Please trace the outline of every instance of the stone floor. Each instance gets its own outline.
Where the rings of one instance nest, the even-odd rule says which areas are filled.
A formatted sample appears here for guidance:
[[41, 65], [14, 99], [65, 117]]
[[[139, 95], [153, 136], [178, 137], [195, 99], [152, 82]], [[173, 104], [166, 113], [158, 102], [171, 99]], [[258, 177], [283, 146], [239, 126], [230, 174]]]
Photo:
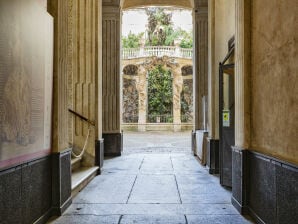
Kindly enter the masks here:
[[[207, 224], [225, 223], [230, 224], [252, 223], [237, 213], [235, 208], [231, 205], [231, 192], [220, 186], [218, 177], [208, 174], [205, 168], [201, 166], [195, 158], [191, 155], [189, 146], [187, 146], [189, 152], [174, 150], [163, 150], [161, 140], [156, 140], [149, 138], [143, 137], [143, 141], [148, 140], [155, 142], [150, 150], [146, 149], [146, 143], [134, 141], [134, 144], [140, 144], [139, 147], [145, 149], [142, 153], [140, 149], [136, 153], [132, 153], [133, 147], [126, 151], [123, 156], [105, 160], [102, 175], [97, 176], [90, 184], [73, 199], [73, 203], [63, 216], [52, 222], [58, 224], [70, 223], [111, 224], [131, 224], [135, 223], [146, 224], [198, 224], [202, 223]], [[176, 142], [179, 145], [176, 138], [170, 138], [172, 143]], [[124, 145], [128, 149], [130, 144], [127, 141]], [[153, 150], [154, 146], [158, 146], [158, 144], [161, 148], [157, 147]]]

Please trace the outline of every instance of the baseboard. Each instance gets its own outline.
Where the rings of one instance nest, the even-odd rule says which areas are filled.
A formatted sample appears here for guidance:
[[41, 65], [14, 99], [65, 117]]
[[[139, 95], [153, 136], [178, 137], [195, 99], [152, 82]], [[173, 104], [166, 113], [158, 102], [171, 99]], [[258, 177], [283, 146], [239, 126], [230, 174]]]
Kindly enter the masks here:
[[121, 154], [123, 150], [123, 134], [121, 133], [103, 133], [104, 145], [104, 156], [121, 156]]
[[242, 215], [247, 215], [248, 213], [248, 208], [246, 206], [242, 206], [232, 195], [231, 200], [232, 205], [237, 209], [237, 211]]
[[51, 214], [51, 216], [61, 216], [72, 203], [72, 199], [71, 197], [60, 207], [52, 207]]
[[219, 172], [219, 141], [220, 140], [216, 139], [207, 138], [207, 142], [206, 159], [206, 166], [210, 174], [218, 174]]
[[99, 168], [97, 172], [97, 175], [100, 175], [101, 173], [101, 168], [103, 167], [104, 161], [104, 139], [98, 139], [100, 140], [96, 140], [95, 147], [95, 166], [98, 166]]
[[49, 209], [46, 213], [42, 215], [39, 219], [34, 222], [34, 224], [43, 224], [47, 223], [47, 221], [51, 218], [52, 214], [52, 209]]
[[247, 214], [253, 218], [256, 223], [257, 224], [266, 224], [253, 210], [249, 207], [247, 207]]
[[105, 155], [103, 156], [108, 157], [116, 157], [121, 156], [121, 153], [119, 152], [114, 152], [116, 153], [111, 152], [107, 152], [103, 154]]
[[207, 170], [209, 173], [210, 174], [219, 174], [219, 169], [209, 168], [211, 167], [206, 166]]

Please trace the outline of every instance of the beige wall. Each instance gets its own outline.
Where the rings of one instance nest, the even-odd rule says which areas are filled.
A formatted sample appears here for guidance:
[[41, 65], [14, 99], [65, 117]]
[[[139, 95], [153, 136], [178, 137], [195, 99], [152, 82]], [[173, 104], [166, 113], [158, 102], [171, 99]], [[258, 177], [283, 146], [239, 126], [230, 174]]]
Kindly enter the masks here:
[[297, 164], [298, 164], [298, 78], [298, 64], [297, 60], [298, 52], [298, 46], [297, 42], [298, 38], [298, 2], [293, 0], [254, 0], [252, 6], [252, 89], [251, 94], [252, 96], [251, 145], [254, 150]]
[[219, 64], [225, 57], [228, 52], [228, 42], [231, 37], [235, 34], [235, 0], [215, 0], [214, 3], [214, 17], [215, 21], [214, 26], [214, 37], [209, 37], [214, 39], [214, 58], [213, 56], [214, 63], [213, 74], [212, 75], [213, 79], [212, 86], [215, 90], [213, 100], [215, 101], [213, 110], [210, 111], [209, 118], [209, 127], [212, 126], [212, 133], [208, 136], [218, 139], [219, 137], [219, 114], [218, 116], [219, 110], [218, 105], [219, 99], [218, 82], [219, 84], [218, 76]]

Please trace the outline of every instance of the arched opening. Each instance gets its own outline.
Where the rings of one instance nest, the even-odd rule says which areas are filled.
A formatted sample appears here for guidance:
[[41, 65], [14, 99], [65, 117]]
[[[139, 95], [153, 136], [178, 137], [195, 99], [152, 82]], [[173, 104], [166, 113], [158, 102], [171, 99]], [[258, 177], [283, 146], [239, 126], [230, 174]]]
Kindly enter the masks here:
[[[170, 133], [183, 131], [182, 135], [189, 136], [194, 124], [193, 103], [193, 71], [192, 67], [193, 59], [193, 34], [192, 13], [190, 9], [170, 7], [169, 5], [163, 7], [137, 8], [122, 11], [121, 63], [122, 73], [122, 93], [120, 105], [122, 109], [121, 128], [124, 134], [124, 149], [126, 146], [126, 134], [133, 131], [144, 132], [161, 131]], [[136, 104], [132, 94], [133, 89], [127, 84], [128, 80], [127, 71], [128, 66], [134, 66], [137, 74], [130, 78], [130, 82], [134, 82], [136, 86], [138, 97], [138, 103]], [[132, 113], [128, 114], [126, 108], [132, 108], [137, 106], [138, 116]], [[185, 147], [191, 148], [190, 139]], [[135, 117], [127, 120], [127, 116]], [[134, 105], [127, 105], [131, 103]]]

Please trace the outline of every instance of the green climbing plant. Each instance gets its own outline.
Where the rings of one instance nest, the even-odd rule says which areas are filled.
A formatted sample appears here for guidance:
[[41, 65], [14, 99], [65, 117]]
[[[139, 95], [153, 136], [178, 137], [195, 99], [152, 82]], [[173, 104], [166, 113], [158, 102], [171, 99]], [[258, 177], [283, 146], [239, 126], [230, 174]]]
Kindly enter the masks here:
[[160, 115], [167, 115], [167, 119], [166, 122], [172, 122], [172, 118], [171, 117], [172, 113], [173, 97], [172, 76], [170, 70], [168, 70], [164, 69], [161, 65], [157, 65], [153, 70], [149, 71], [148, 82], [148, 114], [153, 116]]

